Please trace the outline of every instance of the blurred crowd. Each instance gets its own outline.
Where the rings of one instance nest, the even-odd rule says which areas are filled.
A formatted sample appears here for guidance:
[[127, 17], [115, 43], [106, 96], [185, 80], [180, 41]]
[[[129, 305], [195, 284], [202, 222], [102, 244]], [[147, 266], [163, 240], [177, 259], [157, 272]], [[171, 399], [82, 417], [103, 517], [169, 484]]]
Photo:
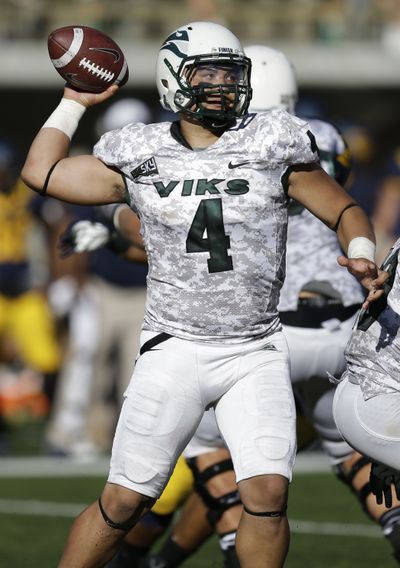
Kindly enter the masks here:
[[[24, 157], [11, 139], [0, 138], [0, 456], [14, 453], [12, 433], [21, 427], [27, 429], [41, 425], [36, 451], [46, 454], [87, 459], [110, 452], [111, 439], [123, 392], [130, 378], [138, 344], [139, 329], [143, 314], [147, 268], [143, 265], [128, 263], [106, 247], [92, 252], [61, 257], [59, 246], [59, 237], [75, 219], [99, 220], [106, 224], [110, 222], [108, 207], [76, 207], [36, 194], [23, 185], [19, 178], [19, 170]], [[346, 125], [341, 129], [352, 156], [353, 166], [347, 189], [358, 201], [372, 219], [377, 237], [377, 261], [381, 261], [390, 247], [400, 235], [400, 146], [378, 160], [376, 149], [378, 142], [363, 125]], [[142, 100], [120, 97], [118, 101], [107, 108], [97, 121], [93, 134], [93, 143], [104, 132], [130, 122], [149, 122], [170, 118], [156, 113]], [[300, 104], [298, 114], [305, 116], [311, 107]], [[82, 148], [74, 148], [75, 153], [82, 153]]]
[[[171, 0], [167, 3], [162, 0], [115, 0], [111, 2], [103, 0], [3, 0], [0, 7], [0, 37], [3, 41], [16, 39], [25, 40], [45, 39], [50, 31], [60, 26], [77, 22], [98, 28], [117, 37], [156, 39], [163, 37], [181, 21], [208, 20], [221, 21], [245, 40], [254, 40], [259, 33], [264, 42], [278, 39], [311, 42], [339, 42], [343, 40], [381, 40], [391, 51], [400, 52], [400, 8], [397, 0], [249, 0], [241, 8], [239, 0]], [[75, 15], [71, 23], [71, 13]]]

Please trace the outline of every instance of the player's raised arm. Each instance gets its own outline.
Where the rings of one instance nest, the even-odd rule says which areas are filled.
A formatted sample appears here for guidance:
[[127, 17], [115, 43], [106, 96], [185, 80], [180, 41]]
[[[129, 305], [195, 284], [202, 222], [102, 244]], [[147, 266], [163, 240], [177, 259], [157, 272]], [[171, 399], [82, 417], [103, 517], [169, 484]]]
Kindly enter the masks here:
[[94, 204], [119, 202], [124, 200], [124, 183], [121, 174], [105, 165], [93, 156], [84, 156], [68, 157], [71, 140], [81, 118], [88, 107], [102, 102], [110, 97], [118, 90], [117, 86], [112, 86], [102, 93], [82, 93], [66, 87], [61, 102], [43, 126], [33, 141], [21, 173], [22, 178], [26, 184], [34, 190], [68, 202], [84, 204]]
[[65, 88], [63, 98], [58, 106], [45, 123], [34, 140], [22, 171], [22, 177], [26, 184], [36, 191], [70, 202], [84, 204], [97, 204], [124, 201], [124, 184], [121, 174], [106, 166], [99, 160], [90, 156], [68, 157], [71, 140], [80, 120], [87, 108], [110, 98], [127, 80], [129, 76], [128, 66], [123, 52], [113, 40], [101, 31], [83, 26], [65, 26], [50, 33], [47, 44], [51, 63], [70, 88]]

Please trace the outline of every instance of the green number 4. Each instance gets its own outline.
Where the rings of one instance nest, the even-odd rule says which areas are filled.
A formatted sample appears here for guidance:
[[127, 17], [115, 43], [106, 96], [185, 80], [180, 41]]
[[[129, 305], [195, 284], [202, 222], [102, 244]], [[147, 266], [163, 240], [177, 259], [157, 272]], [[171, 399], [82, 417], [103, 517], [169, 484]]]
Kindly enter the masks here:
[[230, 247], [230, 238], [226, 235], [223, 222], [222, 201], [220, 198], [201, 200], [195, 215], [186, 240], [186, 252], [190, 253], [205, 252], [209, 252], [210, 257], [207, 261], [209, 273], [233, 270], [232, 257], [227, 252]]

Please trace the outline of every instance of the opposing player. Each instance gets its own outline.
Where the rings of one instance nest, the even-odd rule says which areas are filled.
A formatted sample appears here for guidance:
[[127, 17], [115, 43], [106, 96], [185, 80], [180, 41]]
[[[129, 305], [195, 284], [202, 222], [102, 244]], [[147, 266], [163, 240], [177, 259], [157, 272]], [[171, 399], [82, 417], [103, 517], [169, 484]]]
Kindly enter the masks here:
[[180, 113], [180, 122], [130, 126], [104, 135], [94, 149], [94, 156], [67, 157], [70, 140], [86, 107], [104, 101], [116, 92], [115, 86], [98, 95], [65, 89], [62, 101], [33, 141], [22, 175], [31, 188], [70, 202], [105, 203], [129, 201], [140, 217], [149, 265], [147, 301], [140, 351], [125, 398], [116, 432], [107, 483], [98, 502], [93, 503], [74, 521], [59, 567], [100, 567], [112, 557], [120, 540], [161, 493], [178, 457], [198, 426], [206, 408], [214, 407], [218, 425], [231, 453], [244, 510], [235, 543], [242, 568], [282, 567], [288, 550], [289, 530], [286, 515], [287, 493], [296, 451], [294, 403], [290, 386], [288, 356], [277, 313], [277, 303], [285, 269], [285, 246], [288, 196], [296, 199], [336, 231], [347, 256], [342, 262], [369, 290], [364, 307], [381, 297], [385, 273], [380, 274], [373, 260], [374, 236], [369, 221], [357, 204], [319, 167], [316, 143], [305, 123], [282, 111], [246, 116], [251, 94], [249, 79], [251, 65], [236, 37], [227, 28], [204, 21], [183, 26], [170, 35], [161, 47], [157, 65], [157, 84], [163, 106]]

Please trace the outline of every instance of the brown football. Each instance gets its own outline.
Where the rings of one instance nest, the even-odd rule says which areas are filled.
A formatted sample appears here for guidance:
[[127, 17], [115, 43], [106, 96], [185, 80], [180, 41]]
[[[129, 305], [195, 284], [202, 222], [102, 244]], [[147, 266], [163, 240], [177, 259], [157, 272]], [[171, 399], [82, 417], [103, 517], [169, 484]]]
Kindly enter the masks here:
[[48, 35], [48, 52], [54, 67], [68, 84], [82, 91], [100, 93], [113, 84], [121, 86], [127, 82], [129, 75], [128, 65], [121, 49], [109, 36], [96, 29], [84, 26], [67, 26], [56, 29]]

